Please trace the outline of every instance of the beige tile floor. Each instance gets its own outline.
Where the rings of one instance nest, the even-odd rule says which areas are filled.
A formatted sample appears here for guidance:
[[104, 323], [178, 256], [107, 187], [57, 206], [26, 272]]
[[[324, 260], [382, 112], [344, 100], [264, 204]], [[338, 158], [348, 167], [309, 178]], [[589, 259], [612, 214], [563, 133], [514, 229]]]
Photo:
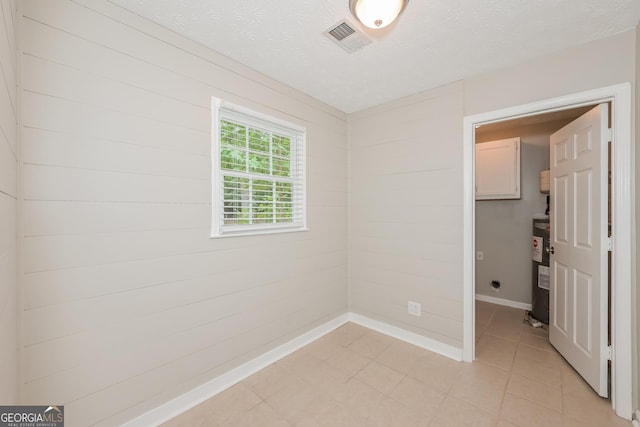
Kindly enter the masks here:
[[165, 424], [169, 426], [467, 426], [577, 427], [581, 426], [604, 427], [631, 426], [629, 422], [614, 416], [608, 401], [598, 397], [548, 343], [546, 331], [522, 323], [524, 311], [478, 302], [476, 306], [477, 359], [473, 364], [457, 362], [351, 323], [347, 324]]

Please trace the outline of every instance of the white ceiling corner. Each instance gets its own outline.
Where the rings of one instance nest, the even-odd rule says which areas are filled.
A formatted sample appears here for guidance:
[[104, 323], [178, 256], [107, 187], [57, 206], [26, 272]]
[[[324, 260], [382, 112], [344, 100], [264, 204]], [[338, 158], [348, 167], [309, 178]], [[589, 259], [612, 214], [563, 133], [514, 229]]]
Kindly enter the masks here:
[[323, 32], [343, 18], [354, 21], [349, 12], [348, 0], [110, 0], [113, 2], [345, 112], [349, 113], [464, 78], [526, 60], [547, 53], [612, 35], [634, 27], [640, 17], [640, 0], [412, 0], [397, 22], [384, 30], [366, 32], [375, 41], [354, 54], [348, 54], [325, 37]]

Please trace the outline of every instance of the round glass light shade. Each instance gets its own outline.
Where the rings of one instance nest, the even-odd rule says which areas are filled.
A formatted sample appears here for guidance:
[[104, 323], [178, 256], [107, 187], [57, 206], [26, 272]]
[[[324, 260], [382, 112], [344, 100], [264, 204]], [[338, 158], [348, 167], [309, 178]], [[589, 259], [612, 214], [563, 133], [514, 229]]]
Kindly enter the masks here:
[[408, 0], [350, 0], [350, 7], [351, 11], [361, 23], [370, 28], [376, 29], [385, 27], [393, 22], [403, 10], [408, 2]]

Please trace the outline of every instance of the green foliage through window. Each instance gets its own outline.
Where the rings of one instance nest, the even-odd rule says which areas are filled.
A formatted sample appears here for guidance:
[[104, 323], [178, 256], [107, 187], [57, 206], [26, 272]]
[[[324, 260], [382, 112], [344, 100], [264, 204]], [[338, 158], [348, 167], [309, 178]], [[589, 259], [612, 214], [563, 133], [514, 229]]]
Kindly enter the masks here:
[[292, 142], [291, 137], [223, 119], [220, 123], [220, 167], [222, 171], [223, 203], [223, 217], [225, 225], [274, 224], [294, 222], [294, 205], [295, 177], [292, 177]]

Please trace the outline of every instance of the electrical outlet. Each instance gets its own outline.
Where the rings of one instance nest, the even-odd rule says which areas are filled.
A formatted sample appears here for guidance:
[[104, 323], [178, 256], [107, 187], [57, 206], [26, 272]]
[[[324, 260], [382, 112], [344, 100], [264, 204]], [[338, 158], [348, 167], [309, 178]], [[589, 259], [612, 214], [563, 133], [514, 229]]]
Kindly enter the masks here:
[[482, 261], [484, 260], [484, 256], [483, 251], [477, 251], [476, 256], [476, 260], [478, 261]]
[[408, 313], [416, 316], [421, 317], [421, 304], [417, 302], [412, 301], [408, 301]]

